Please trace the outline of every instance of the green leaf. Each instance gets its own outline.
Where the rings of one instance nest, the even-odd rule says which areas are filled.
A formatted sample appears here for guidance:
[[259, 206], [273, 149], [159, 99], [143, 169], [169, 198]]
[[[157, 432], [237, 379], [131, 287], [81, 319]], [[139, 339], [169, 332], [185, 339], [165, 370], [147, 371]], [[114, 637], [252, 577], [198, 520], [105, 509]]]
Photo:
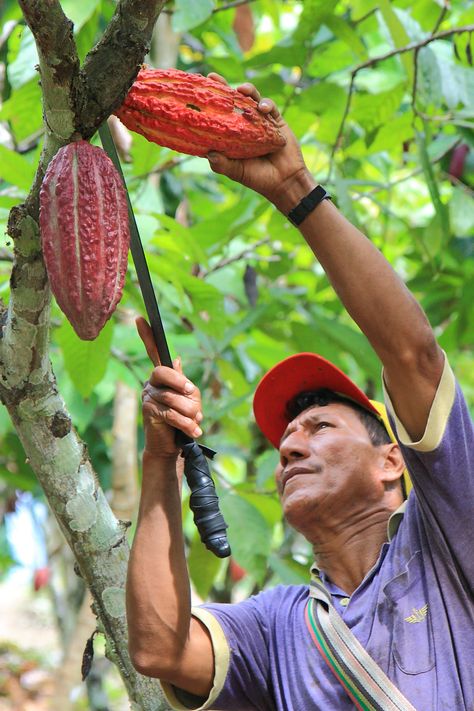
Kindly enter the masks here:
[[101, 0], [80, 0], [80, 3], [75, 0], [62, 0], [61, 5], [65, 15], [74, 23], [74, 32], [77, 33], [92, 16], [97, 8], [101, 4]]
[[270, 551], [271, 537], [271, 530], [262, 514], [252, 505], [241, 497], [230, 493], [226, 493], [220, 497], [220, 505], [222, 513], [228, 525], [228, 537], [233, 556], [238, 563], [256, 578], [257, 582], [262, 582], [266, 571], [267, 557]]
[[359, 227], [357, 215], [355, 211], [353, 201], [348, 190], [348, 183], [341, 178], [339, 171], [336, 171], [334, 182], [335, 184], [335, 195], [337, 200], [338, 206], [343, 214], [357, 227]]
[[255, 206], [255, 199], [253, 195], [247, 192], [242, 192], [241, 199], [235, 204], [228, 208], [221, 210], [215, 210], [213, 216], [194, 225], [188, 231], [189, 239], [197, 241], [203, 249], [212, 247], [214, 251], [219, 244], [224, 243], [228, 244], [230, 240], [237, 232], [242, 230], [248, 225], [253, 223], [258, 215], [258, 210], [260, 213], [268, 207], [261, 202], [257, 212]]
[[189, 30], [199, 25], [209, 18], [212, 14], [215, 6], [214, 0], [200, 0], [200, 2], [195, 2], [195, 0], [175, 0], [174, 7], [174, 11], [172, 19], [172, 27], [175, 32], [181, 32]]
[[312, 314], [312, 324], [309, 332], [313, 334], [313, 345], [309, 350], [319, 353], [319, 340], [321, 336], [335, 346], [339, 355], [338, 361], [341, 354], [350, 354], [369, 377], [377, 383], [380, 377], [381, 364], [364, 335], [359, 331], [341, 322], [335, 318], [329, 318], [319, 306], [313, 306], [311, 310]]
[[100, 11], [96, 10], [88, 20], [78, 31], [75, 38], [78, 56], [81, 63], [82, 63], [88, 53], [94, 45], [100, 30]]
[[[387, 26], [394, 44], [394, 48], [400, 48], [410, 44], [410, 39], [401, 21], [395, 11], [390, 0], [379, 0], [379, 9]], [[403, 53], [400, 57], [408, 78], [410, 85], [413, 85], [414, 69], [413, 58], [411, 53]]]
[[423, 171], [439, 223], [441, 230], [443, 243], [448, 243], [450, 231], [449, 224], [449, 214], [446, 206], [442, 203], [437, 183], [434, 174], [433, 167], [430, 161], [426, 145], [426, 139], [421, 133], [416, 132], [416, 141]]
[[418, 54], [417, 94], [418, 99], [427, 106], [431, 105], [436, 107], [440, 105], [442, 100], [442, 77], [437, 57], [430, 47], [425, 47], [420, 50]]
[[10, 197], [2, 195], [0, 197], [0, 208], [3, 208], [9, 210], [20, 202], [21, 202], [21, 197]]
[[0, 163], [1, 169], [0, 178], [11, 184], [15, 185], [28, 192], [31, 187], [35, 172], [35, 166], [29, 162], [26, 158], [0, 144]]
[[[20, 29], [21, 37], [17, 53], [15, 59], [8, 64], [8, 78], [11, 85], [14, 89], [18, 88], [35, 77], [39, 79], [36, 67], [39, 62], [35, 41], [30, 29], [25, 26]], [[9, 53], [11, 56], [11, 49]]]
[[263, 496], [259, 493], [252, 491], [248, 491], [248, 484], [244, 483], [236, 487], [235, 490], [241, 497], [256, 508], [264, 518], [269, 526], [273, 528], [276, 524], [281, 522], [283, 515], [281, 506], [276, 493], [273, 496], [268, 494]]
[[271, 568], [277, 575], [282, 584], [287, 585], [295, 585], [308, 584], [309, 576], [309, 567], [304, 565], [290, 558], [282, 558], [272, 553], [269, 558], [269, 564]]
[[198, 595], [205, 601], [217, 575], [220, 570], [222, 562], [212, 553], [207, 550], [201, 541], [199, 535], [195, 535], [192, 541], [191, 546], [187, 560], [191, 579]]
[[113, 323], [109, 320], [95, 340], [91, 341], [83, 341], [77, 336], [69, 322], [65, 318], [63, 323], [55, 332], [55, 338], [60, 346], [63, 354], [65, 367], [73, 383], [81, 395], [85, 398], [90, 396], [94, 388], [101, 380], [106, 372], [108, 360], [110, 356], [110, 349], [113, 333]]
[[257, 473], [256, 480], [256, 484], [259, 488], [271, 486], [275, 487], [274, 477], [275, 471], [279, 461], [279, 454], [277, 450], [271, 449], [272, 450], [267, 450], [261, 455], [260, 455], [256, 461]]
[[13, 131], [16, 141], [19, 142], [29, 137], [34, 134], [42, 128], [42, 102], [41, 91], [38, 83], [38, 79], [34, 78], [17, 89], [13, 91], [10, 97], [5, 103], [0, 111], [0, 119], [8, 121]]
[[244, 64], [244, 69], [251, 69], [259, 67], [268, 67], [269, 64], [274, 63], [280, 64], [284, 66], [299, 66], [303, 64], [306, 56], [306, 50], [302, 43], [290, 41], [286, 37], [285, 40], [277, 44], [269, 50], [255, 55], [246, 60]]
[[351, 26], [341, 18], [336, 16], [326, 17], [324, 22], [338, 38], [347, 44], [351, 49], [356, 57], [361, 61], [367, 60], [368, 55], [367, 50], [363, 42]]
[[412, 124], [412, 117], [411, 113], [407, 112], [399, 116], [393, 118], [379, 129], [374, 139], [369, 146], [370, 153], [375, 153], [381, 151], [389, 152], [394, 151], [401, 152], [404, 142], [412, 138], [414, 132]]
[[299, 22], [294, 34], [294, 38], [299, 42], [304, 42], [311, 37], [315, 35], [327, 17], [331, 16], [334, 12], [339, 0], [305, 0]]
[[35, 474], [27, 461], [23, 447], [16, 432], [10, 431], [4, 437], [1, 446], [2, 454], [11, 465], [7, 468], [0, 468], [0, 475], [12, 488], [19, 488], [28, 491], [36, 491], [39, 485]]
[[181, 259], [185, 258], [190, 260], [190, 269], [192, 262], [197, 262], [202, 266], [206, 266], [208, 261], [206, 253], [202, 248], [198, 240], [195, 239], [191, 231], [169, 216], [163, 214], [156, 216], [163, 229], [158, 232], [152, 240], [152, 244], [154, 244], [160, 249], [176, 253]]
[[405, 87], [402, 85], [399, 86], [387, 92], [383, 92], [379, 94], [356, 94], [351, 112], [351, 118], [361, 124], [366, 131], [370, 131], [377, 127], [385, 125], [388, 121], [399, 108], [405, 93]]
[[246, 349], [247, 353], [259, 364], [266, 370], [290, 354], [287, 344], [283, 343], [260, 331], [252, 331], [253, 342], [250, 342]]
[[472, 237], [474, 234], [474, 202], [471, 194], [469, 194], [461, 188], [456, 187], [453, 191], [453, 195], [449, 203], [449, 212], [453, 231], [459, 237]]

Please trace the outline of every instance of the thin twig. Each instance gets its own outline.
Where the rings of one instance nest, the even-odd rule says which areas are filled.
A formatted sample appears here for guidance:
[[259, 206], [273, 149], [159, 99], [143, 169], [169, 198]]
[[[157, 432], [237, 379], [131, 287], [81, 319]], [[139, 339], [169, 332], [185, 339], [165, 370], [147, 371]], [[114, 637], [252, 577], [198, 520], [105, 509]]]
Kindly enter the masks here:
[[[381, 212], [388, 218], [390, 217], [397, 220], [410, 230], [412, 229], [412, 226], [408, 220], [403, 218], [398, 214], [394, 213], [387, 205], [386, 201], [381, 202], [375, 197], [373, 193], [357, 193], [357, 200], [364, 198], [368, 199], [380, 208]], [[418, 235], [416, 231], [412, 231], [413, 238], [419, 245], [421, 250], [424, 254], [431, 267], [433, 274], [435, 274], [437, 270], [433, 258], [422, 237]]]
[[[426, 120], [426, 116], [421, 112], [418, 109], [416, 105], [417, 95], [418, 71], [418, 57], [421, 47], [414, 50], [414, 71], [412, 93], [412, 107], [414, 115]], [[435, 36], [448, 10], [447, 0], [445, 0], [445, 3], [431, 33], [431, 37]], [[434, 116], [430, 120], [436, 120]]]
[[158, 167], [152, 170], [142, 174], [134, 175], [129, 178], [129, 182], [145, 179], [153, 175], [160, 175], [165, 172], [174, 168], [174, 167], [182, 165], [191, 159], [194, 156], [185, 156], [183, 157], [175, 157], [168, 160], [163, 163]]
[[378, 7], [374, 7], [364, 15], [357, 19], [358, 20], [353, 20], [353, 25], [356, 26], [362, 23], [363, 22], [378, 11]]
[[[377, 186], [372, 190], [365, 192], [353, 191], [362, 197], [366, 197], [370, 198], [374, 195], [382, 191], [389, 191], [394, 187], [423, 173], [423, 168], [419, 167], [406, 175], [389, 183]], [[429, 161], [433, 166], [440, 161], [458, 145], [462, 142], [460, 137], [457, 141], [452, 144], [444, 151], [440, 154], [436, 156]], [[349, 190], [351, 190], [349, 181]]]
[[436, 34], [438, 31], [441, 24], [445, 18], [446, 15], [449, 9], [449, 7], [448, 0], [445, 0], [444, 5], [432, 31], [432, 35]]
[[[233, 0], [233, 1], [217, 7], [212, 10], [212, 15], [222, 11], [235, 8], [243, 5], [247, 5], [257, 0]], [[176, 10], [165, 8], [162, 12], [169, 15], [173, 15]]]
[[434, 41], [446, 38], [456, 34], [460, 34], [464, 32], [470, 32], [474, 31], [474, 24], [454, 28], [430, 35], [423, 40], [411, 43], [403, 47], [394, 49], [365, 61], [354, 68], [351, 73], [351, 77], [347, 100], [343, 115], [333, 147], [331, 152], [328, 173], [326, 182], [330, 181], [334, 164], [335, 154], [339, 147], [342, 137], [346, 120], [349, 113], [354, 87], [355, 79], [357, 75], [361, 70], [374, 66], [380, 62], [398, 55], [411, 51], [418, 50]]
[[135, 367], [131, 360], [129, 356], [128, 356], [117, 348], [112, 346], [111, 349], [111, 355], [124, 365], [132, 374], [136, 379], [140, 386], [143, 386], [143, 379], [135, 369]]
[[411, 102], [413, 113], [413, 117], [412, 124], [414, 127], [415, 116], [419, 116], [418, 111], [416, 104], [417, 98], [418, 71], [418, 57], [420, 48], [416, 48], [414, 52], [414, 59], [413, 57], [414, 65], [413, 81], [412, 90], [412, 95]]
[[474, 190], [472, 189], [461, 180], [458, 178], [445, 171], [441, 171], [441, 176], [448, 180], [454, 185], [458, 187], [464, 191], [468, 195], [474, 199]]
[[251, 3], [257, 1], [255, 0], [235, 0], [232, 2], [230, 2], [224, 5], [217, 7], [213, 9], [213, 14], [217, 13], [221, 11], [238, 7], [242, 5], [247, 5]]
[[231, 257], [225, 258], [220, 261], [213, 266], [206, 270], [201, 270], [199, 276], [201, 278], [206, 278], [210, 274], [215, 272], [231, 264], [252, 254], [255, 249], [270, 242], [271, 238], [267, 236], [268, 237], [263, 238], [252, 245], [243, 250], [239, 253]]

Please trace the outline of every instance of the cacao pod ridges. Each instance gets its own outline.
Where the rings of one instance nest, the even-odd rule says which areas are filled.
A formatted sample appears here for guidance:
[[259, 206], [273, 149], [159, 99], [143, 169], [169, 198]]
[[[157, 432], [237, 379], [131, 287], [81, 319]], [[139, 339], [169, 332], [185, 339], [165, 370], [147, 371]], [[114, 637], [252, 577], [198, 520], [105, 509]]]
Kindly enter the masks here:
[[60, 149], [49, 164], [40, 191], [40, 226], [44, 258], [52, 291], [58, 304], [81, 339], [94, 340], [114, 311], [121, 297], [127, 268], [130, 237], [126, 193], [121, 179], [111, 161], [102, 149], [81, 140], [67, 145]]
[[127, 128], [160, 145], [188, 154], [205, 157], [210, 151], [221, 152], [229, 158], [242, 159], [261, 156], [285, 146], [286, 140], [272, 116], [262, 114], [253, 99], [222, 83], [199, 74], [194, 74], [175, 69], [141, 69], [123, 104], [115, 113]]

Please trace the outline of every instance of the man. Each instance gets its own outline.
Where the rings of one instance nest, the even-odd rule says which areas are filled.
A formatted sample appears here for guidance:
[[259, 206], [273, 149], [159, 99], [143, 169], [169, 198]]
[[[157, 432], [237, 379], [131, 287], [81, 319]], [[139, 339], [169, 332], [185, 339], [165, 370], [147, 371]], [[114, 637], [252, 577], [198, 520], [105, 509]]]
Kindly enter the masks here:
[[[276, 478], [285, 516], [314, 546], [313, 586], [277, 586], [237, 605], [207, 605], [191, 612], [189, 585], [181, 530], [180, 466], [171, 425], [194, 437], [200, 436], [201, 408], [199, 390], [185, 378], [178, 360], [173, 370], [159, 366], [149, 328], [142, 319], [136, 324], [155, 367], [143, 395], [145, 444], [139, 520], [129, 565], [127, 604], [131, 659], [139, 672], [160, 678], [174, 708], [322, 710], [363, 708], [338, 679], [317, 646], [305, 619], [312, 590], [325, 588], [339, 616], [407, 701], [407, 707], [421, 711], [474, 709], [473, 558], [469, 547], [472, 533], [472, 463], [473, 429], [462, 396], [423, 312], [380, 253], [323, 195], [305, 166], [297, 143], [272, 101], [260, 98], [254, 86], [244, 83], [239, 91], [257, 99], [261, 111], [273, 115], [288, 139], [285, 148], [263, 158], [240, 161], [209, 155], [212, 168], [263, 194], [286, 216], [299, 204], [295, 221], [351, 316], [358, 323], [382, 361], [386, 401], [400, 444], [392, 442], [381, 427], [377, 409], [344, 374], [315, 354], [300, 354], [272, 368], [257, 389], [254, 405], [258, 425], [281, 453]], [[401, 477], [406, 461], [415, 487], [402, 513]]]

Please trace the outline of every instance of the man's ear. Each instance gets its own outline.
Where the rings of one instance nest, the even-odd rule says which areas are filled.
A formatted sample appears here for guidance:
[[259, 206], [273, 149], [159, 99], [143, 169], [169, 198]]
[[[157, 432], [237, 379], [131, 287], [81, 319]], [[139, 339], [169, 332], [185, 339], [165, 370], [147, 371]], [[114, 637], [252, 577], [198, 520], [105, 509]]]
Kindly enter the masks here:
[[399, 445], [396, 443], [391, 443], [380, 446], [381, 454], [383, 458], [381, 469], [381, 475], [380, 480], [387, 485], [394, 484], [401, 479], [405, 468], [405, 464]]

